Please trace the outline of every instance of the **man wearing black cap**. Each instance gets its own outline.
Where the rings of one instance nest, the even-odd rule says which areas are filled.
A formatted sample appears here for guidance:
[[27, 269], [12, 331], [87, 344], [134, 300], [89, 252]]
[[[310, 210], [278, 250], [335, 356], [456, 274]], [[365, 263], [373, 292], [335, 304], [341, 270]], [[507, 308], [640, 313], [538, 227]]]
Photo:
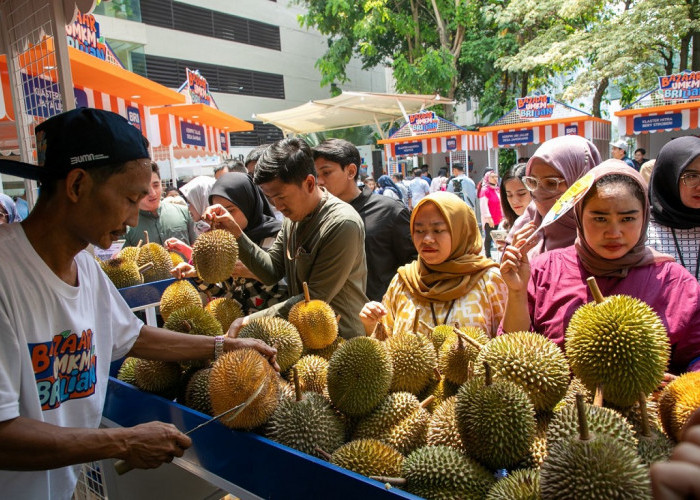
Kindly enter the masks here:
[[136, 467], [153, 468], [182, 454], [192, 441], [170, 424], [153, 422], [130, 428], [98, 429], [106, 392], [110, 361], [128, 355], [168, 361], [211, 358], [224, 351], [249, 346], [271, 357], [275, 351], [263, 344], [234, 339], [197, 337], [147, 326], [136, 318], [92, 256], [83, 250], [90, 244], [107, 248], [125, 232], [127, 225], [137, 225], [139, 201], [148, 193], [151, 170], [146, 141], [141, 134], [122, 117], [111, 112], [82, 108], [55, 116], [36, 127], [38, 166], [0, 159], [0, 172], [41, 181], [37, 204], [25, 222], [0, 225], [0, 439], [0, 495], [6, 498], [70, 498], [75, 486], [79, 469], [72, 465], [107, 458], [123, 458]]

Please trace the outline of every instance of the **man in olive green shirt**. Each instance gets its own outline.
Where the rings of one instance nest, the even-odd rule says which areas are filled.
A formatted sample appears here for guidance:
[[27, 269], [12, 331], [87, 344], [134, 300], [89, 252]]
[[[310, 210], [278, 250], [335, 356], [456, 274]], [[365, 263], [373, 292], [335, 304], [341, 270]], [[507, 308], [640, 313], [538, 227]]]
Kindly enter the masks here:
[[171, 238], [176, 238], [189, 246], [193, 244], [196, 238], [196, 234], [194, 230], [194, 223], [187, 207], [182, 205], [170, 203], [161, 203], [162, 187], [158, 164], [151, 162], [152, 175], [148, 195], [142, 199], [139, 205], [139, 216], [137, 225], [128, 229], [125, 237], [126, 241], [124, 246], [136, 246], [140, 240], [144, 240], [144, 231], [148, 232], [149, 242], [164, 245], [165, 241]]
[[248, 238], [222, 206], [208, 207], [205, 217], [217, 226], [231, 231], [237, 238], [242, 262], [265, 284], [273, 284], [283, 278], [287, 279], [290, 295], [289, 299], [252, 315], [236, 320], [229, 331], [232, 336], [253, 317], [276, 315], [286, 318], [291, 307], [303, 299], [302, 283], [307, 282], [311, 298], [325, 300], [340, 317], [339, 334], [346, 339], [365, 334], [358, 313], [368, 300], [365, 293], [367, 275], [364, 245], [364, 224], [354, 209], [317, 185], [313, 154], [309, 146], [301, 139], [294, 138], [280, 141], [267, 148], [259, 160], [255, 170], [254, 181], [285, 217], [282, 228], [273, 246], [266, 252]]

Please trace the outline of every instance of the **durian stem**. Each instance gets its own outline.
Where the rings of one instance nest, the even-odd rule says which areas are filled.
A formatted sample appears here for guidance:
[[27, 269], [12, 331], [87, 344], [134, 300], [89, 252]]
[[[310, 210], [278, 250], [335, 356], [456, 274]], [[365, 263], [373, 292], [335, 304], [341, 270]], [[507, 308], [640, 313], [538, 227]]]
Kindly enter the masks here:
[[183, 321], [183, 329], [186, 331], [182, 333], [187, 333], [191, 331], [192, 330], [192, 326], [187, 320]]
[[432, 332], [433, 327], [432, 327], [424, 321], [423, 320], [419, 320], [419, 322], [420, 326], [424, 327], [427, 331]]
[[418, 331], [419, 319], [418, 310], [416, 310], [415, 316], [412, 328], [412, 331], [414, 335], [417, 335]]
[[337, 324], [339, 324], [341, 319], [341, 315], [339, 314], [338, 314], [335, 319]]
[[143, 241], [141, 238], [138, 242], [137, 246], [136, 244], [136, 249], [140, 249], [141, 245], [142, 247]]
[[302, 392], [299, 380], [298, 370], [296, 366], [295, 365], [292, 369], [293, 373], [293, 382], [294, 384], [296, 401], [298, 402], [302, 400], [303, 396], [302, 397]]
[[370, 476], [370, 479], [374, 479], [383, 483], [387, 483], [393, 486], [401, 487], [406, 485], [407, 481], [405, 478], [400, 478], [380, 476]]
[[144, 239], [146, 244], [149, 244], [150, 242], [148, 231], [144, 230]]
[[584, 395], [580, 394], [576, 394], [576, 403], [578, 419], [579, 427], [579, 434], [580, 440], [584, 441], [588, 441], [591, 437], [588, 429], [588, 425], [586, 415], [586, 409], [585, 404]]
[[603, 406], [604, 396], [603, 389], [603, 385], [599, 383], [596, 387], [596, 389], [594, 397], [594, 403], [593, 401], [594, 406], [601, 407]]
[[492, 385], [492, 374], [490, 365], [486, 362], [483, 362], [485, 378], [485, 386], [489, 386]]
[[374, 330], [371, 336], [371, 338], [373, 338], [380, 341], [385, 341], [388, 337], [386, 330], [382, 322], [378, 322], [376, 325]]
[[143, 274], [148, 271], [154, 267], [154, 265], [152, 262], [148, 262], [139, 267], [138, 270], [140, 274]]
[[594, 276], [591, 276], [586, 280], [593, 297], [597, 304], [603, 303], [604, 298], [598, 286]]
[[317, 446], [315, 447], [315, 451], [325, 459], [325, 460], [330, 461], [332, 457], [329, 453]]
[[424, 409], [428, 407], [435, 399], [435, 396], [433, 395], [429, 395], [425, 400], [420, 403], [420, 407]]
[[453, 326], [458, 330], [460, 330], [460, 323], [457, 321], [455, 321]]
[[463, 340], [469, 343], [473, 346], [478, 350], [480, 351], [483, 347], [483, 345], [476, 340], [470, 337], [455, 327], [453, 327], [453, 330], [456, 335]]
[[646, 401], [646, 395], [641, 391], [639, 401], [641, 415], [642, 435], [645, 437], [651, 437], [651, 431], [649, 423], [648, 415], [648, 411]]
[[434, 367], [433, 369], [433, 373], [439, 382], [440, 381], [442, 377], [442, 375], [438, 367]]
[[303, 290], [305, 303], [307, 304], [311, 301], [310, 296], [308, 286], [306, 282], [303, 282]]

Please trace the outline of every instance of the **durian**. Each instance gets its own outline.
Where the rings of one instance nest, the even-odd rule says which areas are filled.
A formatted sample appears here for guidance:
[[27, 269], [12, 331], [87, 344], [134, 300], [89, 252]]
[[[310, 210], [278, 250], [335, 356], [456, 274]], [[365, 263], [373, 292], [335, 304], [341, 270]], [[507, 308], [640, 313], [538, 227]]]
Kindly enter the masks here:
[[202, 301], [198, 291], [188, 280], [177, 280], [168, 286], [164, 291], [161, 297], [160, 306], [160, 311], [164, 321], [166, 321], [171, 313], [176, 310], [188, 306], [193, 306], [202, 307]]
[[393, 374], [391, 385], [391, 391], [406, 391], [416, 395], [428, 385], [437, 364], [437, 357], [432, 343], [422, 335], [406, 332], [402, 332], [389, 338], [385, 343], [386, 348], [392, 360]]
[[238, 338], [256, 338], [277, 349], [277, 359], [281, 372], [285, 372], [290, 368], [300, 359], [302, 351], [302, 341], [296, 328], [290, 323], [282, 318], [269, 316], [265, 316], [251, 319], [248, 324], [241, 328], [238, 334]]
[[318, 356], [312, 355], [301, 356], [299, 361], [294, 366], [298, 373], [299, 383], [302, 392], [312, 391], [323, 395], [326, 388], [327, 382], [328, 361]]
[[453, 396], [447, 399], [436, 408], [431, 416], [428, 424], [426, 440], [427, 444], [432, 446], [443, 445], [449, 446], [463, 453], [466, 451], [459, 432], [457, 425], [455, 409], [456, 397]]
[[[139, 249], [137, 260], [139, 267], [152, 262], [153, 267], [143, 273], [143, 279], [144, 283], [168, 279], [172, 277], [170, 271], [172, 268], [172, 261], [168, 252], [165, 248], [155, 243], [147, 243]], [[144, 231], [146, 237], [148, 233]]]
[[326, 347], [322, 349], [303, 349], [303, 355], [315, 355], [323, 358], [329, 361], [333, 354], [346, 340], [342, 337], [338, 336], [333, 343]]
[[214, 316], [220, 323], [224, 333], [228, 331], [233, 321], [244, 316], [243, 312], [238, 302], [230, 298], [215, 298], [206, 304], [205, 310]]
[[520, 469], [512, 472], [506, 477], [496, 482], [491, 488], [486, 496], [486, 500], [541, 500], [539, 470], [531, 469]]
[[690, 416], [696, 409], [700, 408], [700, 372], [687, 372], [680, 376], [667, 385], [662, 392], [659, 401], [659, 415], [664, 429], [667, 435], [676, 441], [680, 441], [683, 427]]
[[374, 439], [360, 439], [345, 444], [336, 450], [332, 455], [330, 461], [333, 464], [366, 476], [385, 476], [394, 477], [399, 476], [404, 458], [397, 450], [386, 444]]
[[[617, 412], [612, 409], [591, 405], [582, 403], [590, 432], [598, 436], [607, 436], [633, 450], [637, 448], [637, 440], [630, 424]], [[547, 431], [547, 442], [550, 447], [557, 442], [577, 438], [579, 430], [579, 419], [577, 405], [566, 407], [556, 414], [549, 424]]]
[[471, 376], [470, 370], [472, 370], [475, 362], [482, 348], [489, 340], [485, 333], [481, 329], [472, 327], [461, 330], [454, 329], [460, 334], [455, 334], [447, 338], [442, 345], [439, 352], [439, 370], [448, 381], [460, 385], [467, 381]]
[[213, 415], [209, 393], [209, 379], [211, 372], [211, 368], [207, 368], [196, 371], [190, 378], [186, 387], [184, 404], [189, 407], [195, 410], [209, 415]]
[[138, 359], [134, 366], [134, 385], [145, 391], [154, 393], [162, 396], [168, 399], [173, 399], [177, 393], [180, 380], [181, 369], [178, 363], [142, 359]]
[[223, 334], [221, 326], [217, 320], [200, 306], [194, 305], [189, 305], [182, 308], [176, 309], [170, 313], [167, 320], [164, 324], [164, 328], [172, 331], [194, 335], [212, 336], [218, 336]]
[[238, 259], [238, 247], [236, 239], [232, 234], [224, 230], [217, 229], [202, 234], [196, 239], [192, 248], [192, 262], [200, 279], [207, 283], [219, 283], [231, 277]]
[[123, 362], [118, 372], [117, 378], [122, 381], [135, 386], [134, 370], [139, 358], [133, 357], [127, 357]]
[[138, 285], [143, 283], [143, 277], [136, 262], [117, 257], [99, 263], [102, 269], [115, 286], [117, 288], [125, 288]]
[[295, 304], [290, 310], [288, 315], [288, 319], [298, 330], [304, 346], [309, 349], [322, 349], [332, 344], [338, 336], [338, 326], [335, 314], [330, 305], [321, 300], [311, 300], [307, 283], [303, 282], [304, 300]]

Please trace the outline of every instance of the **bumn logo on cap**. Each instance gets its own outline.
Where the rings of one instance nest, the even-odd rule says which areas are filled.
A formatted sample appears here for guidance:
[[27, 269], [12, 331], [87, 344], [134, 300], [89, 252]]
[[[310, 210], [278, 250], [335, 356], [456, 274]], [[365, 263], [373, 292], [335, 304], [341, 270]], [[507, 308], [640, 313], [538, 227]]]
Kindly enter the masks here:
[[70, 164], [73, 165], [86, 162], [99, 161], [97, 160], [109, 159], [109, 155], [99, 154], [95, 154], [89, 153], [91, 154], [86, 154], [74, 157], [70, 157]]

